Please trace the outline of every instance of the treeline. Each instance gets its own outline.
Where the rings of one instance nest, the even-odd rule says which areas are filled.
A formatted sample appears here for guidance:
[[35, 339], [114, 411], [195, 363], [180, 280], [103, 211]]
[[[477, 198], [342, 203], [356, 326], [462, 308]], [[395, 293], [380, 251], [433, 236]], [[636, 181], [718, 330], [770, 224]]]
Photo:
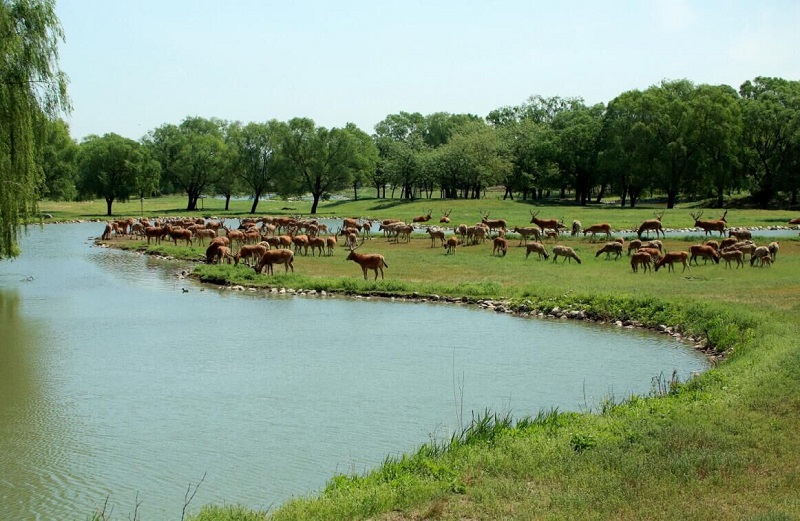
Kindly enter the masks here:
[[188, 210], [194, 210], [201, 195], [250, 196], [255, 214], [260, 198], [271, 192], [283, 197], [312, 194], [314, 214], [320, 199], [350, 188], [357, 199], [361, 188], [373, 190], [377, 198], [480, 198], [488, 187], [503, 186], [507, 198], [539, 199], [553, 194], [574, 196], [576, 204], [600, 203], [604, 197], [618, 197], [623, 205], [633, 207], [644, 193], [665, 193], [669, 209], [681, 198], [712, 198], [719, 207], [733, 191], [748, 191], [760, 208], [777, 202], [796, 205], [800, 178], [800, 81], [760, 77], [742, 84], [738, 92], [729, 86], [696, 85], [687, 80], [665, 81], [648, 89], [624, 92], [607, 104], [587, 106], [582, 99], [533, 96], [520, 105], [495, 109], [484, 118], [468, 114], [402, 112], [385, 117], [370, 136], [354, 125], [328, 129], [302, 117], [285, 122], [246, 123], [191, 117], [178, 124], [164, 124], [137, 141], [112, 134], [88, 137], [77, 145], [62, 121], [49, 123], [42, 152], [45, 175], [43, 196], [55, 199], [104, 197], [110, 216], [113, 202], [163, 193], [186, 193]]

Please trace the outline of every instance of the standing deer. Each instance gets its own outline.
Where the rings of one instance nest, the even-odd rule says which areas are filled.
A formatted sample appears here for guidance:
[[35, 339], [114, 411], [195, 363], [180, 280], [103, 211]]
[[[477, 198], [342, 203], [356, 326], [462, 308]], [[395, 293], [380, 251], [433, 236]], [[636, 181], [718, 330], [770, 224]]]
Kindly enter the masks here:
[[265, 266], [267, 267], [267, 275], [274, 275], [273, 264], [284, 264], [286, 273], [291, 269], [293, 273], [293, 263], [294, 255], [293, 251], [286, 249], [277, 249], [275, 250], [267, 250], [262, 256], [258, 264], [254, 269], [257, 274], [260, 274]]
[[611, 240], [611, 228], [610, 224], [606, 223], [601, 223], [599, 224], [595, 224], [588, 227], [583, 230], [583, 234], [585, 238], [587, 233], [591, 233], [592, 237], [591, 238], [592, 241], [595, 240], [597, 233], [602, 233], [606, 235], [606, 240], [609, 241]]
[[482, 218], [481, 223], [487, 226], [490, 232], [494, 230], [501, 230], [505, 231], [507, 224], [506, 220], [502, 219], [489, 219], [489, 213], [487, 212], [481, 214]]
[[669, 271], [674, 271], [674, 263], [679, 262], [683, 264], [683, 268], [682, 272], [689, 268], [688, 257], [689, 259], [689, 253], [684, 251], [676, 251], [672, 252], [668, 252], [660, 259], [655, 264], [654, 271], [658, 271], [660, 267], [667, 265]]
[[727, 222], [725, 218], [727, 213], [727, 209], [719, 220], [699, 220], [703, 213], [702, 210], [696, 214], [690, 212], [690, 214], [695, 221], [694, 226], [702, 229], [707, 236], [715, 231], [719, 232], [720, 237], [722, 237], [727, 226]]
[[550, 229], [558, 231], [559, 227], [561, 226], [561, 222], [559, 220], [553, 219], [544, 220], [537, 217], [540, 211], [534, 213], [531, 209], [530, 212], [532, 217], [530, 222], [539, 226], [543, 234], [545, 229]]
[[379, 270], [383, 281], [384, 275], [383, 268], [388, 266], [383, 256], [379, 254], [361, 254], [354, 251], [363, 244], [363, 239], [358, 246], [352, 247], [350, 248], [350, 252], [345, 260], [351, 260], [357, 263], [361, 266], [363, 274], [365, 280], [367, 280], [367, 270], [372, 269], [375, 273], [375, 280], [377, 280], [378, 272]]
[[643, 232], [653, 230], [656, 232], [656, 237], [658, 238], [660, 232], [665, 238], [665, 234], [661, 220], [663, 216], [664, 212], [663, 211], [659, 214], [654, 212], [655, 219], [646, 220], [641, 223], [637, 231], [637, 235], [639, 239], [642, 239]]

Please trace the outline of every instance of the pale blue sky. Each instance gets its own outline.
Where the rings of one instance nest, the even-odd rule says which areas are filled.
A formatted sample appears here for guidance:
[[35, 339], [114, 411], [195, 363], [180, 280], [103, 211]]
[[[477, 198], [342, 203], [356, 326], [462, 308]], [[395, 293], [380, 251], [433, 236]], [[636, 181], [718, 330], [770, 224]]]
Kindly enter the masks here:
[[74, 139], [112, 132], [136, 139], [164, 123], [178, 123], [189, 115], [247, 122], [309, 117], [325, 127], [340, 127], [351, 121], [370, 134], [386, 115], [402, 111], [468, 113], [484, 116], [497, 107], [520, 104], [531, 95], [581, 97], [589, 103], [607, 102], [626, 90], [644, 89], [665, 79], [686, 78], [696, 83], [725, 84], [735, 87], [759, 75], [800, 80], [800, 3], [795, 0], [701, 1], [476, 1], [464, 0], [383, 2], [358, 0], [281, 2], [250, 0], [59, 0], [56, 9], [67, 36], [61, 48], [61, 68], [69, 75], [73, 113], [68, 117]]

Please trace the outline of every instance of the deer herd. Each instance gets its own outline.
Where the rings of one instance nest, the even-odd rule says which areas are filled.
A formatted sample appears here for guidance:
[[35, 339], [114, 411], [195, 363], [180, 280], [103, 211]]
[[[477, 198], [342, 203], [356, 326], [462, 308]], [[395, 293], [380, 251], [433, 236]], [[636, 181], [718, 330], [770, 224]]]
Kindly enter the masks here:
[[[114, 237], [129, 236], [159, 243], [164, 240], [191, 245], [209, 243], [205, 253], [206, 263], [245, 265], [260, 273], [274, 274], [274, 264], [283, 265], [285, 272], [293, 271], [295, 254], [318, 256], [332, 256], [340, 238], [349, 251], [346, 259], [360, 265], [365, 281], [370, 270], [382, 279], [388, 264], [382, 254], [357, 252], [371, 236], [373, 224], [377, 224], [385, 239], [396, 244], [410, 242], [412, 233], [431, 220], [433, 209], [424, 215], [415, 217], [410, 224], [393, 218], [374, 223], [366, 219], [345, 218], [336, 232], [316, 220], [287, 217], [242, 218], [236, 228], [228, 227], [224, 219], [165, 219], [161, 220], [133, 219], [111, 221], [106, 224], [101, 239], [107, 241]], [[505, 257], [510, 249], [506, 232], [515, 233], [519, 238], [518, 247], [524, 247], [526, 260], [534, 252], [540, 260], [563, 258], [561, 262], [583, 262], [572, 247], [557, 243], [562, 233], [578, 236], [582, 232], [593, 243], [599, 234], [607, 241], [595, 252], [595, 259], [605, 253], [605, 260], [617, 260], [623, 257], [626, 240], [620, 236], [614, 237], [610, 223], [599, 223], [583, 228], [580, 221], [574, 220], [569, 230], [562, 219], [539, 219], [539, 211], [531, 211], [530, 226], [516, 226], [510, 229], [505, 219], [490, 219], [489, 212], [480, 212], [481, 220], [474, 225], [460, 224], [451, 228], [427, 225], [423, 231], [429, 235], [431, 248], [443, 247], [446, 255], [456, 255], [457, 247], [479, 245], [489, 240], [492, 245], [492, 256]], [[680, 263], [684, 272], [693, 264], [724, 261], [724, 268], [743, 268], [748, 254], [751, 266], [769, 266], [776, 261], [780, 243], [776, 241], [764, 246], [755, 245], [748, 230], [727, 227], [727, 209], [719, 219], [701, 220], [703, 212], [690, 213], [696, 228], [713, 237], [704, 243], [690, 246], [689, 251], [665, 251], [660, 237], [666, 237], [662, 222], [664, 212], [656, 213], [655, 218], [643, 221], [636, 231], [636, 238], [628, 241], [627, 250], [632, 273], [657, 271], [666, 265], [668, 271], [674, 271], [674, 264]], [[450, 223], [451, 209], [441, 213], [440, 223]], [[555, 243], [549, 253], [545, 243], [551, 237]], [[644, 236], [655, 233], [655, 239], [649, 240]], [[800, 225], [800, 218], [789, 222]]]

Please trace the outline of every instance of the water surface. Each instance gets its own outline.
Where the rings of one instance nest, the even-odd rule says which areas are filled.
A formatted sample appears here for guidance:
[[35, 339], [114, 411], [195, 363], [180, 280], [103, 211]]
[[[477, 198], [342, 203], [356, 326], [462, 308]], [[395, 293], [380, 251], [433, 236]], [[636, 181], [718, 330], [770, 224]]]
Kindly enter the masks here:
[[192, 506], [224, 501], [261, 509], [320, 489], [335, 472], [364, 472], [389, 456], [411, 451], [432, 437], [445, 437], [468, 422], [472, 411], [510, 412], [517, 418], [545, 409], [586, 410], [605, 398], [649, 393], [653, 377], [677, 370], [682, 379], [708, 366], [702, 355], [664, 336], [574, 322], [531, 320], [456, 306], [312, 297], [275, 297], [202, 288], [175, 276], [181, 265], [123, 252], [93, 247], [88, 237], [101, 233], [101, 223], [34, 227], [22, 243], [23, 255], [13, 262], [0, 262], [0, 519], [84, 519], [108, 497], [118, 519], [132, 514], [138, 493], [141, 519], [179, 518], [187, 487], [205, 477]]

